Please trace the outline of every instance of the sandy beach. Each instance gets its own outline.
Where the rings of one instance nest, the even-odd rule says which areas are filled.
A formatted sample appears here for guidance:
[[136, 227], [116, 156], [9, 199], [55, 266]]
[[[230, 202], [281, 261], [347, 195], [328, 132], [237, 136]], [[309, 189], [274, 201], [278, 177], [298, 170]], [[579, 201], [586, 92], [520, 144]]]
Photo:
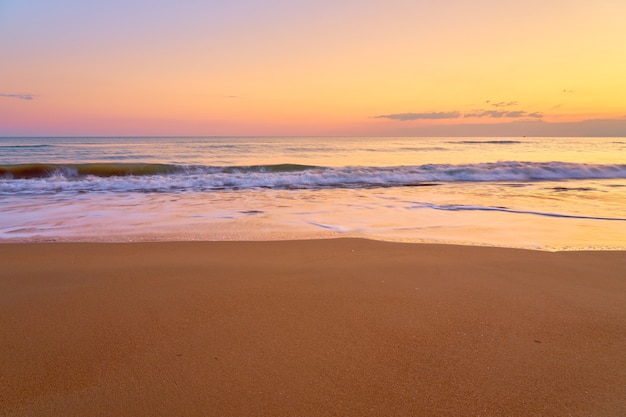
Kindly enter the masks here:
[[256, 242], [83, 243], [0, 244], [0, 416], [555, 416], [587, 416], [620, 417], [626, 415], [626, 254], [622, 252], [545, 252], [495, 248], [389, 243], [356, 239]]

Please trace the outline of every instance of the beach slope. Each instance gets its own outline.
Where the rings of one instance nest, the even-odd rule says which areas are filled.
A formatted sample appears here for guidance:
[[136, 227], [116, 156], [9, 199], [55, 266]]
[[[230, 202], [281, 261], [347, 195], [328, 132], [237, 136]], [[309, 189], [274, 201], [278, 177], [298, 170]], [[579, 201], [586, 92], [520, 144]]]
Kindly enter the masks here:
[[622, 252], [545, 252], [495, 248], [389, 243], [355, 239], [258, 242], [80, 243], [0, 244], [0, 415], [9, 416], [373, 416], [588, 416], [623, 417], [626, 413], [626, 254]]

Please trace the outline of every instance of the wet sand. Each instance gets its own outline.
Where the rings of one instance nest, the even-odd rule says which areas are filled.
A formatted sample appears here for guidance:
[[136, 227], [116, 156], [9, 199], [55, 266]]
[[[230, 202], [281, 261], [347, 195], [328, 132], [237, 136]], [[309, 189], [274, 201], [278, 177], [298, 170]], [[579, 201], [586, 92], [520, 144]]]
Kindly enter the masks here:
[[545, 252], [479, 247], [387, 243], [355, 239], [267, 242], [188, 242], [109, 244], [93, 243], [0, 244], [0, 415], [7, 416], [461, 416], [588, 416], [619, 417], [626, 415], [626, 252]]

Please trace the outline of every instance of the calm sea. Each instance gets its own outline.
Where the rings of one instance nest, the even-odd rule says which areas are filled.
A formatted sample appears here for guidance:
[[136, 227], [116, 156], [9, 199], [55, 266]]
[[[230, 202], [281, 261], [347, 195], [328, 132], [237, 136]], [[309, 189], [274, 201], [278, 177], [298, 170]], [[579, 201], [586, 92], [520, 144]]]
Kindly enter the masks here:
[[360, 237], [396, 241], [486, 245], [556, 250], [626, 249], [626, 138], [401, 138], [279, 137], [107, 138], [77, 137], [73, 138], [0, 138], [0, 241], [54, 241], [261, 240], [341, 237]]

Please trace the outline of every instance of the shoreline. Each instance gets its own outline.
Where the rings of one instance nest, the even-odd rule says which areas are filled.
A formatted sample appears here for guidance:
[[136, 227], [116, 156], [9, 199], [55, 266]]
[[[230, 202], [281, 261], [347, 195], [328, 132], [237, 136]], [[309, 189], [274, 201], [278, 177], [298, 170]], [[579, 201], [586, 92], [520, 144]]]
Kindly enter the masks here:
[[494, 247], [388, 242], [349, 238], [308, 240], [105, 243], [0, 243], [0, 359], [0, 416], [85, 415], [197, 415], [222, 416], [289, 415], [322, 416], [345, 415], [529, 416], [620, 416], [626, 406], [626, 338], [626, 258], [623, 251], [554, 252]]
[[0, 239], [0, 246], [7, 245], [41, 245], [61, 244], [92, 245], [143, 244], [176, 244], [193, 243], [202, 244], [237, 243], [237, 242], [258, 244], [278, 242], [293, 242], [351, 240], [361, 240], [388, 244], [430, 246], [505, 249], [525, 251], [553, 253], [584, 252], [596, 253], [601, 252], [626, 252], [626, 247], [608, 247], [600, 245], [589, 245], [585, 247], [570, 246], [558, 247], [547, 245], [538, 245], [514, 246], [503, 244], [455, 241], [451, 240], [403, 239], [384, 238], [356, 235], [345, 235], [333, 232], [305, 233], [292, 233], [287, 236], [283, 233], [262, 233], [258, 237], [252, 236], [244, 239], [237, 235], [212, 239], [208, 239], [204, 236], [163, 237], [162, 235], [145, 235], [116, 236], [106, 239], [95, 240], [89, 236], [60, 237], [62, 236], [29, 238], [8, 238]]

